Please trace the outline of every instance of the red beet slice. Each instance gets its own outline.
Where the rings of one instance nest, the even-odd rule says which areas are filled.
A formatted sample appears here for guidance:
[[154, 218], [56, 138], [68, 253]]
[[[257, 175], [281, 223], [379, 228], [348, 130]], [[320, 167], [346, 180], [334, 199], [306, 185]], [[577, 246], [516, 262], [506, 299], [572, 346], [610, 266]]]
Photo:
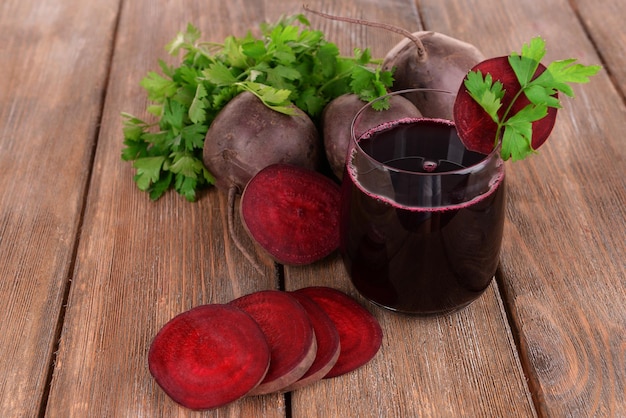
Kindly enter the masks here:
[[[453, 111], [454, 119], [460, 139], [468, 149], [486, 154], [490, 153], [494, 147], [497, 125], [475, 100], [470, 96], [463, 84], [462, 84], [456, 98]], [[513, 69], [510, 65], [507, 56], [503, 56], [485, 60], [473, 67], [471, 71], [480, 70], [483, 76], [489, 73], [493, 79], [501, 81], [506, 92], [503, 98], [499, 113], [500, 117], [509, 106], [513, 98], [519, 91], [521, 87]], [[549, 108], [547, 116], [537, 121], [533, 122], [532, 127], [533, 131], [531, 145], [534, 150], [538, 149], [545, 141], [551, 132], [556, 120], [557, 108]], [[524, 94], [514, 104], [512, 114], [520, 110], [530, 103]], [[540, 64], [534, 76], [535, 78], [547, 69], [544, 65]]]
[[336, 363], [324, 378], [335, 377], [357, 369], [371, 360], [378, 351], [382, 343], [382, 330], [377, 320], [369, 311], [348, 295], [338, 290], [332, 288], [319, 286], [303, 288], [296, 291], [309, 297], [323, 309], [334, 322], [339, 334], [341, 348], [341, 352]]
[[271, 355], [269, 370], [262, 382], [248, 394], [253, 395], [259, 395], [283, 390], [301, 378], [309, 368], [315, 359], [316, 355], [316, 341], [311, 322], [306, 312], [297, 300], [285, 292], [274, 290], [267, 290], [246, 295], [234, 300], [230, 303], [249, 314], [260, 326], [270, 347]]
[[322, 379], [332, 368], [336, 363], [339, 357], [341, 351], [339, 334], [332, 320], [321, 307], [310, 298], [303, 293], [291, 292], [290, 295], [297, 299], [309, 316], [314, 330], [317, 343], [317, 351], [315, 359], [313, 363], [305, 374], [297, 381], [284, 390], [291, 391], [298, 389]]
[[255, 175], [246, 186], [241, 198], [240, 209], [243, 222], [250, 235], [278, 262], [290, 265], [300, 265], [309, 264], [325, 257], [337, 249], [339, 245], [339, 213], [340, 187], [330, 179], [317, 172], [297, 166], [282, 164], [276, 164], [267, 167]]
[[232, 305], [213, 304], [196, 307], [173, 318], [157, 333], [151, 345], [148, 356], [149, 369], [156, 381], [173, 400], [189, 409], [213, 409], [234, 401], [244, 396], [262, 381], [268, 369], [270, 360], [270, 349], [261, 328], [249, 315]]

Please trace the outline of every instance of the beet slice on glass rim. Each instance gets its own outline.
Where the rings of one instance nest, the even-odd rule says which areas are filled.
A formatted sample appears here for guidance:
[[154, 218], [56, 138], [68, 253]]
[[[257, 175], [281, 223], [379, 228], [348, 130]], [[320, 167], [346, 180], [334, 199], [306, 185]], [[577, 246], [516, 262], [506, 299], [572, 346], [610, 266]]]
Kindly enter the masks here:
[[230, 303], [249, 314], [259, 325], [265, 336], [271, 350], [270, 367], [262, 382], [248, 394], [252, 395], [265, 394], [284, 390], [303, 376], [315, 360], [317, 347], [313, 328], [307, 312], [297, 300], [285, 292], [274, 290], [267, 290], [253, 293], [237, 298]]
[[225, 304], [211, 304], [199, 306], [178, 315], [165, 324], [155, 337], [151, 345], [148, 356], [149, 369], [155, 380], [172, 399], [183, 406], [197, 410], [218, 408], [246, 395], [262, 381], [268, 370], [270, 359], [270, 350], [264, 334], [256, 321], [243, 311], [234, 306]]
[[[461, 84], [454, 104], [453, 113], [458, 134], [465, 147], [473, 151], [488, 154], [493, 150], [496, 140], [497, 125], [485, 111], [469, 94], [464, 84]], [[479, 70], [483, 75], [490, 74], [494, 81], [498, 80], [503, 84], [503, 88], [506, 92], [502, 100], [502, 105], [498, 113], [501, 117], [511, 103], [516, 94], [520, 91], [521, 87], [516, 75], [508, 60], [508, 55], [485, 60], [473, 67], [470, 71]], [[545, 117], [532, 123], [532, 136], [531, 145], [534, 150], [538, 149], [546, 140], [550, 134], [556, 121], [557, 109], [550, 107]], [[513, 105], [510, 115], [514, 114], [530, 103], [526, 95], [521, 95]], [[540, 64], [533, 78], [535, 78], [546, 70], [544, 64]]]
[[362, 366], [371, 360], [380, 349], [382, 342], [382, 330], [376, 318], [366, 309], [350, 296], [336, 289], [322, 286], [315, 286], [299, 289], [294, 292], [301, 293], [309, 297], [321, 307], [329, 316], [334, 323], [339, 333], [341, 352], [337, 361], [331, 370], [326, 374], [325, 378], [336, 377], [354, 370]]
[[278, 262], [289, 265], [304, 265], [320, 260], [338, 248], [339, 244], [339, 213], [340, 187], [330, 179], [317, 172], [297, 166], [284, 164], [274, 164], [263, 169], [250, 180], [241, 197], [240, 207], [243, 223], [249, 233], [259, 245], [263, 248]]

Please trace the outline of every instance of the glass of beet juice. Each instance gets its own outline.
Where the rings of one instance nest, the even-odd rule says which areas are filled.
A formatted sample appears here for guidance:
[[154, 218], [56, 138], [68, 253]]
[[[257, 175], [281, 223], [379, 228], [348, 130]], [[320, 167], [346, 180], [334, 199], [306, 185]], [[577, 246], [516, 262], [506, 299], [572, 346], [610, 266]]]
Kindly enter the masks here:
[[[376, 304], [395, 311], [413, 314], [443, 314], [463, 308], [481, 295], [491, 282], [498, 265], [503, 231], [505, 198], [504, 168], [499, 145], [488, 155], [470, 151], [460, 141], [451, 117], [421, 118], [403, 117], [368, 128], [366, 110], [371, 103], [359, 110], [352, 123], [352, 136], [342, 185], [341, 232], [341, 251], [344, 262], [353, 284], [362, 295]], [[449, 92], [420, 89], [390, 93], [395, 94], [417, 93], [429, 100], [445, 100]], [[453, 96], [446, 101], [453, 102]]]

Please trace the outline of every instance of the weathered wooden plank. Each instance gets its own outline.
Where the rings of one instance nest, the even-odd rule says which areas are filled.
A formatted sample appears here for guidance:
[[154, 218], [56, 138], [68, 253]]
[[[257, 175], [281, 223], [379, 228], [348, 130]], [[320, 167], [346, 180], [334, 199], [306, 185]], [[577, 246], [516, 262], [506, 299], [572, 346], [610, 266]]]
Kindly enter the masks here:
[[[382, 349], [373, 361], [364, 367], [347, 375], [324, 381], [292, 394], [293, 416], [321, 417], [332, 416], [384, 417], [389, 416], [533, 416], [535, 412], [505, 313], [501, 305], [498, 288], [495, 282], [480, 299], [461, 312], [443, 317], [420, 318], [394, 314], [373, 306], [362, 298], [358, 299], [380, 319], [385, 335]], [[321, 264], [305, 268], [286, 267], [286, 286], [291, 289], [320, 284], [339, 288], [358, 298], [346, 274], [339, 257], [335, 256]], [[345, 10], [344, 15], [393, 24], [414, 31], [422, 29], [419, 17], [410, 2], [397, 1], [382, 11], [380, 3], [355, 7], [359, 11]], [[402, 36], [375, 28], [357, 28], [348, 44], [343, 47], [347, 50], [373, 40], [372, 50], [375, 56], [383, 57]], [[344, 36], [344, 30], [355, 29], [327, 24], [330, 38]], [[448, 12], [445, 3], [433, 6], [433, 11], [445, 19]]]
[[612, 80], [621, 93], [622, 97], [626, 96], [626, 58], [623, 53], [626, 42], [626, 30], [624, 26], [624, 18], [626, 14], [626, 3], [622, 1], [608, 0], [597, 2], [580, 0], [572, 2], [578, 15], [594, 45], [604, 62], [607, 72], [612, 76]]
[[[508, 214], [502, 258], [502, 287], [505, 291], [507, 308], [511, 310], [525, 365], [539, 412], [551, 416], [622, 416], [626, 414], [626, 370], [623, 353], [626, 342], [626, 265], [624, 261], [626, 222], [625, 142], [622, 133], [626, 128], [626, 109], [615, 87], [624, 85], [624, 76], [607, 60], [610, 67], [592, 80], [589, 85], [575, 86], [576, 99], [563, 98], [564, 106], [551, 137], [536, 157], [508, 166], [509, 191]], [[454, 18], [439, 14], [440, 2], [422, 2], [428, 28], [448, 31], [476, 44], [488, 55], [503, 55], [512, 50], [519, 51], [522, 43], [539, 34], [546, 39], [548, 50], [547, 60], [575, 57], [585, 64], [600, 63], [600, 59], [588, 37], [605, 39], [599, 28], [586, 25], [593, 31], [589, 35], [566, 0], [523, 2], [482, 2], [467, 10], [463, 1], [449, 1], [445, 9], [454, 11]], [[579, 1], [579, 11], [597, 8], [593, 15], [600, 26], [605, 21], [619, 32], [625, 18], [623, 1], [608, 1], [599, 3]], [[607, 40], [595, 42], [602, 47], [603, 56], [614, 55], [621, 47]], [[448, 22], [465, 22], [459, 26]]]
[[74, 249], [97, 132], [97, 123], [101, 111], [118, 2], [43, 1], [31, 2], [7, 0], [0, 7], [0, 58], [0, 280], [0, 410], [3, 416], [37, 416], [45, 393], [50, 365], [55, 347], [63, 301], [71, 270]]
[[[122, 137], [120, 111], [126, 111], [145, 118], [146, 94], [138, 84], [148, 71], [157, 69], [157, 59], [177, 60], [166, 56], [164, 46], [191, 21], [203, 31], [203, 39], [220, 42], [229, 34], [245, 35], [248, 28], [256, 27], [265, 14], [262, 4], [254, 2], [230, 2], [226, 8], [222, 3], [190, 1], [160, 3], [156, 5], [149, 1], [124, 2], [119, 28], [90, 190], [58, 357], [47, 409], [48, 416], [112, 416], [121, 417], [198, 416], [172, 402], [151, 378], [147, 366], [147, 352], [152, 339], [162, 325], [177, 314], [203, 303], [224, 302], [253, 291], [277, 286], [273, 262], [256, 253], [265, 271], [262, 277], [242, 257], [228, 237], [226, 223], [226, 198], [214, 189], [207, 192], [194, 204], [171, 192], [155, 203], [135, 187], [131, 165], [120, 160]], [[285, 415], [285, 403], [282, 394], [248, 399], [219, 410], [219, 416], [259, 416], [276, 417]]]

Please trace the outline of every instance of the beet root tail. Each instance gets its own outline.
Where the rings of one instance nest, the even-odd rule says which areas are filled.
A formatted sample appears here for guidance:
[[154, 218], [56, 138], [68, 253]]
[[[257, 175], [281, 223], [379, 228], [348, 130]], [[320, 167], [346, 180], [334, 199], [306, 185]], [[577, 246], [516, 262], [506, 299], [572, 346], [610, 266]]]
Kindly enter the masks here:
[[260, 265], [253, 257], [244, 246], [239, 239], [234, 227], [235, 209], [235, 203], [238, 192], [238, 188], [235, 186], [231, 186], [228, 191], [228, 206], [227, 219], [229, 234], [233, 242], [242, 255], [246, 258], [259, 274], [263, 275], [264, 273]]

